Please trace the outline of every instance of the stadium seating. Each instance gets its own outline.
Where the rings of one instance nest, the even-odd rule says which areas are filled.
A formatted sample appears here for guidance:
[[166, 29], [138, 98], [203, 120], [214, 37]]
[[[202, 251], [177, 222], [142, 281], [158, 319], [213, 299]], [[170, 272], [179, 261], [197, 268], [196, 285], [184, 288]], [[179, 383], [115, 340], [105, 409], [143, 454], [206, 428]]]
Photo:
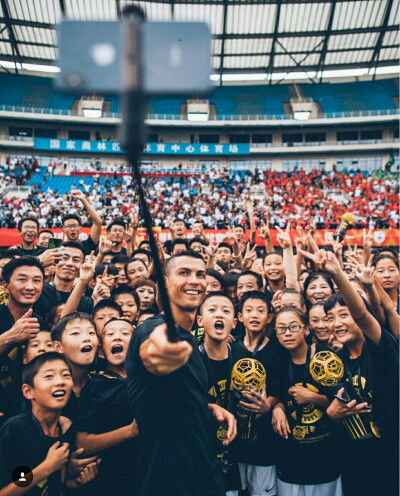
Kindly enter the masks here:
[[[302, 84], [301, 87], [305, 96], [319, 103], [327, 117], [331, 117], [334, 113], [369, 111], [378, 113], [382, 111], [397, 112], [397, 106], [393, 98], [398, 92], [398, 88], [394, 79], [385, 80], [345, 83]], [[233, 86], [216, 87], [208, 98], [211, 104], [215, 105], [217, 119], [230, 118], [240, 118], [244, 116], [273, 116], [280, 119], [285, 119], [284, 103], [290, 103], [290, 87], [286, 84], [275, 85]], [[0, 73], [0, 105], [33, 108], [46, 113], [68, 113], [71, 109], [76, 98], [81, 96], [60, 93], [55, 91], [52, 78], [18, 75], [18, 76]], [[151, 116], [155, 115], [171, 117], [181, 115], [181, 105], [186, 102], [186, 98], [172, 97], [154, 97], [147, 100], [147, 113]], [[105, 99], [110, 102], [110, 114], [118, 114], [120, 110], [120, 103], [117, 97]]]
[[267, 115], [272, 115], [285, 117], [284, 103], [290, 101], [289, 85], [275, 85], [273, 86], [262, 85], [258, 86], [231, 86], [219, 87], [215, 89], [209, 98], [210, 103], [215, 104], [218, 119], [224, 116], [232, 116], [249, 115], [256, 116]]
[[20, 75], [17, 76], [0, 73], [0, 105], [14, 106], [19, 107], [32, 107], [36, 109], [42, 109], [50, 111], [52, 110], [65, 111], [69, 111], [73, 105], [76, 95], [67, 95], [56, 92], [54, 86], [53, 79], [49, 78]]
[[393, 97], [394, 95], [398, 95], [398, 88], [394, 79], [385, 79], [387, 80], [357, 82], [353, 83], [337, 83], [305, 84], [301, 85], [305, 96], [319, 102], [323, 111], [329, 117], [332, 113], [362, 111], [384, 111], [391, 110], [395, 111], [397, 107]]

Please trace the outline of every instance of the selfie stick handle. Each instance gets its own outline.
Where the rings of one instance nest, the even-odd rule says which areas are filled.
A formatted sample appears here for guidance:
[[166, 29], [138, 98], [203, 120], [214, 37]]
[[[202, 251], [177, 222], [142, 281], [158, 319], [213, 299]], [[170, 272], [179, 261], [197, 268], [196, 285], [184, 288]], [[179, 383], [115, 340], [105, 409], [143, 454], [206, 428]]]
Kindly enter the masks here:
[[144, 147], [144, 123], [145, 95], [143, 91], [141, 49], [143, 12], [135, 6], [130, 6], [124, 10], [122, 26], [123, 45], [121, 107], [122, 112], [121, 143], [126, 152], [128, 160], [132, 166], [132, 174], [135, 182], [143, 217], [149, 240], [155, 272], [158, 282], [158, 288], [167, 326], [167, 335], [170, 342], [179, 341], [179, 336], [173, 318], [163, 275], [164, 271], [158, 255], [158, 249], [152, 226], [152, 218], [149, 210], [145, 193], [142, 184], [140, 168], [140, 155]]

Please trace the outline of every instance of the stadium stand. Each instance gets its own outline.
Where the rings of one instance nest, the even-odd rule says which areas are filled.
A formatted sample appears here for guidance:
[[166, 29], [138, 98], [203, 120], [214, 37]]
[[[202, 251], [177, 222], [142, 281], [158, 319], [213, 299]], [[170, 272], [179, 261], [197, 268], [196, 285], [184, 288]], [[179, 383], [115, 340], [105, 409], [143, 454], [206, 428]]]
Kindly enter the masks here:
[[305, 96], [319, 103], [327, 118], [332, 114], [341, 112], [364, 111], [374, 111], [397, 110], [397, 106], [392, 96], [398, 95], [398, 88], [394, 79], [386, 79], [386, 80], [349, 83], [324, 83], [316, 85], [308, 84], [301, 85]]

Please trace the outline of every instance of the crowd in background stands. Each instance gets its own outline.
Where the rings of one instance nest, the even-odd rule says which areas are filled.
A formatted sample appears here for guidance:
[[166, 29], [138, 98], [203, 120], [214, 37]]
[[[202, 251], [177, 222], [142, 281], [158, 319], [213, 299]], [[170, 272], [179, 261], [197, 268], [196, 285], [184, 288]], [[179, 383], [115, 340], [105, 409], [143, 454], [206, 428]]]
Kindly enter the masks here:
[[[228, 169], [213, 167], [199, 176], [185, 175], [175, 178], [169, 175], [153, 177], [148, 175], [144, 178], [145, 188], [149, 195], [155, 225], [167, 228], [170, 216], [180, 217], [189, 229], [196, 220], [202, 220], [205, 229], [223, 229], [236, 224], [246, 224], [246, 204], [253, 204], [255, 221], [269, 217], [271, 226], [284, 227], [288, 222], [301, 223], [304, 218], [314, 216], [316, 228], [336, 228], [341, 215], [350, 210], [356, 218], [355, 228], [396, 228], [399, 222], [399, 185], [397, 176], [387, 172], [379, 171], [373, 175], [364, 176], [361, 172], [343, 172], [314, 170], [310, 172], [298, 170], [291, 173], [274, 171], [246, 171], [244, 175]], [[4, 199], [0, 201], [0, 227], [14, 228], [23, 216], [33, 216], [38, 219], [41, 228], [61, 227], [61, 217], [67, 213], [80, 213], [84, 227], [90, 224], [90, 219], [71, 198], [68, 194], [60, 195], [58, 191], [42, 190], [41, 184], [33, 184], [31, 195], [25, 199]], [[137, 200], [130, 176], [115, 176], [105, 178], [95, 175], [95, 185], [86, 184], [83, 177], [76, 187], [85, 192], [89, 200], [107, 224], [114, 218], [122, 216], [128, 223], [136, 212]], [[17, 164], [13, 167], [22, 167], [25, 165]], [[8, 173], [3, 171], [3, 178]]]

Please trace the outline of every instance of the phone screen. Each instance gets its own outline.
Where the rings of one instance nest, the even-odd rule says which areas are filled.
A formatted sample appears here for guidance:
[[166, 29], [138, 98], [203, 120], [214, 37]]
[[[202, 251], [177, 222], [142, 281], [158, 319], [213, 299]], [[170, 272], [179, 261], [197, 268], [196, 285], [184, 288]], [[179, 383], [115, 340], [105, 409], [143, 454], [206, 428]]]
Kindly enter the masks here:
[[62, 240], [59, 238], [51, 237], [48, 242], [48, 249], [53, 249], [58, 247], [62, 244]]

